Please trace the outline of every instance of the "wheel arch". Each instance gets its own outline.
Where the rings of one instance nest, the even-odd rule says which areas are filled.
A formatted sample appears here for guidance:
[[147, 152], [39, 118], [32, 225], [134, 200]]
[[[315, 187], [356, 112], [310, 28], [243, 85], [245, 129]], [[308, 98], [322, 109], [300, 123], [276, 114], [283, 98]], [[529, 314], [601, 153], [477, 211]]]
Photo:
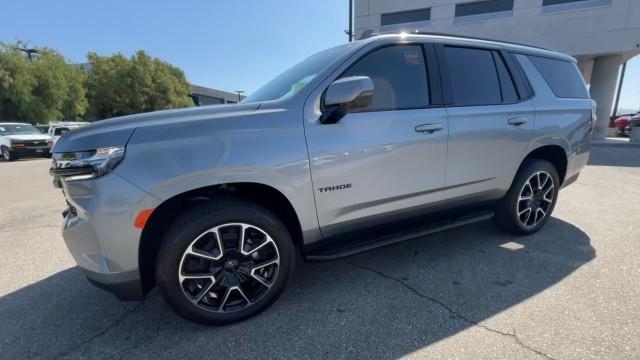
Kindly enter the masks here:
[[562, 185], [566, 177], [568, 162], [568, 158], [566, 150], [561, 145], [543, 145], [529, 151], [527, 155], [522, 160], [518, 171], [531, 159], [537, 159], [549, 161], [557, 170], [561, 186]]
[[141, 234], [138, 257], [139, 261], [139, 269], [143, 291], [146, 295], [156, 284], [155, 271], [157, 257], [163, 237], [166, 231], [179, 214], [192, 207], [205, 201], [213, 201], [217, 198], [224, 197], [235, 197], [247, 199], [268, 209], [281, 219], [287, 228], [296, 246], [301, 249], [303, 242], [302, 227], [297, 212], [289, 199], [279, 190], [269, 185], [253, 182], [233, 182], [207, 186], [190, 190], [176, 195], [164, 201], [154, 209]]

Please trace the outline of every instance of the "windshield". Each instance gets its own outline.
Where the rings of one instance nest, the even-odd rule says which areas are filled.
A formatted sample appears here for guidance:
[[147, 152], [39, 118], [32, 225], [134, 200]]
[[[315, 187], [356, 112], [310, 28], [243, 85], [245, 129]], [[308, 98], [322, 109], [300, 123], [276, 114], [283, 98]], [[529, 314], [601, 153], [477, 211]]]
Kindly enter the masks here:
[[329, 49], [316, 54], [304, 60], [273, 79], [246, 98], [242, 102], [255, 102], [286, 99], [294, 95], [299, 92], [321, 72], [327, 68], [332, 63], [346, 53], [353, 44], [348, 44]]
[[8, 135], [31, 134], [41, 134], [41, 132], [37, 129], [31, 125], [25, 124], [0, 124], [0, 135]]

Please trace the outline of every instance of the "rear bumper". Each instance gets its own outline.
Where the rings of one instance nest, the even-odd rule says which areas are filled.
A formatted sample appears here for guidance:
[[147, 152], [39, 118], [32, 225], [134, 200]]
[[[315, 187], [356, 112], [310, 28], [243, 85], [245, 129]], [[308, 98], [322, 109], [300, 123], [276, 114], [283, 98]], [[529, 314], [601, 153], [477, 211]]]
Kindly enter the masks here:
[[587, 165], [590, 155], [590, 149], [585, 151], [575, 153], [568, 157], [566, 173], [565, 178], [562, 184], [562, 189], [573, 183], [577, 180], [582, 169]]

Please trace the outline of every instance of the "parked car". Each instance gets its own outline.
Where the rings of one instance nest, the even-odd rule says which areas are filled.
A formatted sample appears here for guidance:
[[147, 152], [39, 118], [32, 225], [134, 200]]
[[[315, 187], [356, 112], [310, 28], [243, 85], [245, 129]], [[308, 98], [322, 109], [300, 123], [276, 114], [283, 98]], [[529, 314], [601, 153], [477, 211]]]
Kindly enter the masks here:
[[72, 130], [90, 124], [87, 122], [56, 122], [58, 123], [53, 123], [49, 125], [47, 132], [53, 139], [54, 144], [62, 135]]
[[44, 134], [48, 134], [48, 130], [50, 126], [49, 124], [36, 124], [34, 127], [40, 131], [40, 132]]
[[52, 138], [46, 134], [42, 134], [39, 130], [32, 125], [24, 123], [0, 123], [0, 150], [3, 160], [8, 161], [13, 161], [19, 158], [26, 157], [51, 157], [50, 149], [53, 145]]
[[615, 118], [610, 125], [610, 127], [616, 127], [618, 136], [629, 136], [631, 131], [631, 118], [638, 115], [632, 114], [624, 115]]
[[493, 217], [500, 228], [522, 236], [540, 230], [552, 215], [560, 189], [575, 181], [588, 160], [595, 107], [573, 58], [556, 52], [515, 44], [467, 38], [413, 34], [378, 35], [320, 52], [283, 73], [238, 104], [154, 112], [100, 121], [67, 134], [56, 143], [51, 171], [56, 186], [63, 189], [70, 208], [64, 211], [63, 237], [70, 251], [91, 282], [116, 294], [121, 300], [139, 300], [156, 285], [169, 305], [184, 318], [207, 324], [225, 324], [250, 317], [266, 309], [282, 293], [293, 271], [297, 252], [308, 260], [330, 260]]
[[[630, 118], [626, 128], [625, 127], [625, 132], [627, 136], [631, 136], [631, 134], [632, 128], [636, 128], [637, 132], [639, 127], [640, 129], [640, 113], [635, 115]], [[632, 138], [632, 142], [634, 140], [633, 136]]]

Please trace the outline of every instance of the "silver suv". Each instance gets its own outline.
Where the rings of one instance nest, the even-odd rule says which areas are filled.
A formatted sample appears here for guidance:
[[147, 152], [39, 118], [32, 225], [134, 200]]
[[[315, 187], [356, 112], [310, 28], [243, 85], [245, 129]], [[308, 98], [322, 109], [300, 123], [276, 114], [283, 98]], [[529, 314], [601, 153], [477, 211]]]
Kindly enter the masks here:
[[507, 43], [439, 35], [397, 34], [374, 36], [313, 55], [261, 87], [240, 104], [155, 112], [101, 121], [66, 134], [55, 144], [52, 170], [55, 185], [63, 189], [69, 207], [64, 212], [63, 238], [72, 254], [91, 282], [116, 294], [121, 300], [138, 300], [156, 285], [172, 309], [187, 319], [207, 324], [225, 324], [253, 316], [271, 305], [285, 288], [298, 253], [306, 260], [335, 259], [419, 236], [492, 217], [502, 229], [517, 234], [530, 234], [543, 227], [554, 209], [560, 188], [576, 180], [589, 155], [594, 106], [573, 58], [548, 50]]

